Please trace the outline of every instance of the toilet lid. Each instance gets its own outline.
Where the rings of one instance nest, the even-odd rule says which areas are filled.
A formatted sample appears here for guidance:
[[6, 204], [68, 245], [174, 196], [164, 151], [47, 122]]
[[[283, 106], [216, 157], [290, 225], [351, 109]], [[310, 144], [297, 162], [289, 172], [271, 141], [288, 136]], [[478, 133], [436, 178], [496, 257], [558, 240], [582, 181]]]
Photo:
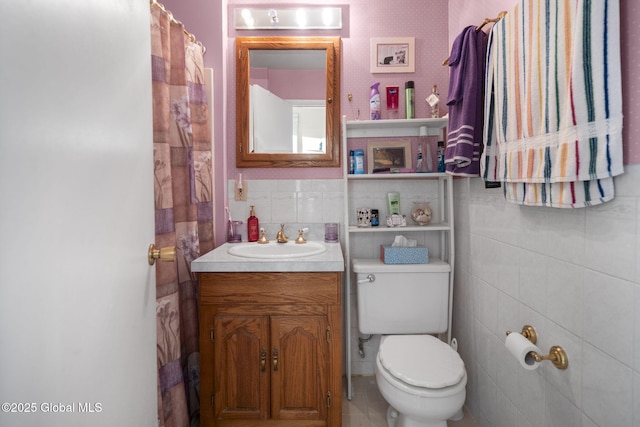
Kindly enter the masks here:
[[383, 367], [396, 378], [413, 386], [436, 389], [454, 385], [461, 381], [465, 372], [464, 364], [458, 353], [448, 345], [437, 338], [429, 335], [395, 335], [385, 337], [380, 346], [378, 356]]

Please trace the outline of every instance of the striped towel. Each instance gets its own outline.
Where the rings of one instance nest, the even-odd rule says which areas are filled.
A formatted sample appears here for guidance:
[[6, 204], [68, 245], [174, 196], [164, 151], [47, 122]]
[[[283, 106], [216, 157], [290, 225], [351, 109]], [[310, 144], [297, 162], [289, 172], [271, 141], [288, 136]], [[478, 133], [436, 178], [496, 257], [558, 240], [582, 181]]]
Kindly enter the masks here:
[[619, 2], [612, 0], [520, 0], [512, 12], [492, 27], [487, 48], [484, 149], [481, 160], [481, 176], [488, 181], [502, 181], [505, 197], [512, 202], [529, 205], [560, 207], [582, 207], [606, 202], [614, 197], [613, 176], [623, 173], [622, 142], [622, 106], [619, 33]]

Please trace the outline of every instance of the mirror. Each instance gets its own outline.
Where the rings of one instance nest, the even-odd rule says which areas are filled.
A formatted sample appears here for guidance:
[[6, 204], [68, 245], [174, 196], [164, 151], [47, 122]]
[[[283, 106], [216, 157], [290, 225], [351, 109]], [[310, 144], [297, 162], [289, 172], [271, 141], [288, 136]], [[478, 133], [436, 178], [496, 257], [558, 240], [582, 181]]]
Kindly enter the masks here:
[[340, 37], [237, 37], [236, 42], [236, 167], [340, 167], [340, 126], [339, 85]]

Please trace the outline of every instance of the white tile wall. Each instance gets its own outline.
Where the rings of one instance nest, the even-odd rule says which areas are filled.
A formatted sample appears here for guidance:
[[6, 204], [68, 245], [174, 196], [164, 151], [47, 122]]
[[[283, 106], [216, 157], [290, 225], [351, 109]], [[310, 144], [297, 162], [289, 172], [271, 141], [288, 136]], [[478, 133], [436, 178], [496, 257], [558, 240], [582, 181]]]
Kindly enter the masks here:
[[[630, 165], [616, 181], [617, 196], [613, 202], [591, 208], [572, 210], [525, 207], [505, 203], [499, 189], [487, 190], [479, 179], [456, 179], [454, 185], [456, 217], [456, 286], [454, 300], [454, 332], [469, 375], [467, 404], [481, 426], [528, 427], [587, 427], [640, 426], [640, 185], [640, 165]], [[261, 224], [274, 237], [281, 222], [285, 222], [290, 236], [300, 227], [309, 227], [311, 239], [323, 239], [323, 222], [343, 222], [343, 181], [333, 180], [249, 180], [248, 202], [229, 201], [232, 217], [246, 221], [250, 204], [254, 204]], [[560, 372], [547, 361], [535, 372], [526, 371], [504, 350], [505, 330], [520, 330], [524, 324], [533, 324], [539, 335], [538, 346], [545, 351], [553, 345], [562, 345], [568, 353], [569, 369]], [[366, 358], [358, 357], [356, 299], [352, 296], [352, 370], [354, 374], [371, 375], [379, 340], [376, 336], [364, 346]], [[376, 245], [372, 242], [363, 242], [364, 250]], [[233, 181], [228, 181], [229, 194], [233, 194]], [[344, 224], [339, 232], [344, 236]]]
[[[282, 223], [284, 223], [286, 234], [291, 238], [296, 238], [298, 229], [308, 227], [309, 231], [305, 235], [308, 240], [324, 240], [324, 223], [329, 222], [343, 223], [343, 183], [342, 179], [328, 180], [265, 180], [247, 180], [247, 201], [233, 201], [234, 180], [228, 180], [227, 189], [230, 196], [228, 203], [232, 218], [246, 222], [250, 211], [250, 205], [254, 205], [259, 222], [261, 227], [265, 228], [268, 238], [274, 238]], [[243, 230], [243, 240], [247, 241], [246, 226]], [[341, 236], [344, 230], [340, 230]]]
[[[576, 426], [640, 426], [640, 186], [640, 165], [630, 165], [616, 181], [616, 199], [610, 203], [585, 209], [564, 210], [507, 205], [502, 199], [501, 190], [486, 190], [480, 179], [460, 179], [455, 181], [457, 266], [454, 306], [454, 334], [458, 339], [470, 379], [467, 403], [481, 426], [569, 427]], [[545, 351], [552, 345], [562, 345], [568, 353], [569, 368], [563, 371], [555, 369], [548, 361], [535, 372], [524, 371], [504, 349], [505, 330], [519, 330], [525, 324], [532, 324], [538, 332], [538, 346]]]

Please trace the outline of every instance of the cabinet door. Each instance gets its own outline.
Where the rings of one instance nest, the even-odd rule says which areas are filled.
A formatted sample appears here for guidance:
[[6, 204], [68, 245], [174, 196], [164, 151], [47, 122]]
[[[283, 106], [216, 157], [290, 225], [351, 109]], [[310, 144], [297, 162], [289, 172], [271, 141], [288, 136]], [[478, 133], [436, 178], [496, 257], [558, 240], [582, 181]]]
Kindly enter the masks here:
[[272, 419], [291, 420], [327, 420], [327, 404], [329, 365], [328, 336], [328, 322], [326, 316], [271, 316], [271, 343], [273, 363], [272, 371], [271, 414]]
[[267, 419], [269, 415], [270, 372], [269, 349], [269, 317], [263, 316], [216, 315], [215, 320], [214, 366], [215, 400], [215, 419]]

